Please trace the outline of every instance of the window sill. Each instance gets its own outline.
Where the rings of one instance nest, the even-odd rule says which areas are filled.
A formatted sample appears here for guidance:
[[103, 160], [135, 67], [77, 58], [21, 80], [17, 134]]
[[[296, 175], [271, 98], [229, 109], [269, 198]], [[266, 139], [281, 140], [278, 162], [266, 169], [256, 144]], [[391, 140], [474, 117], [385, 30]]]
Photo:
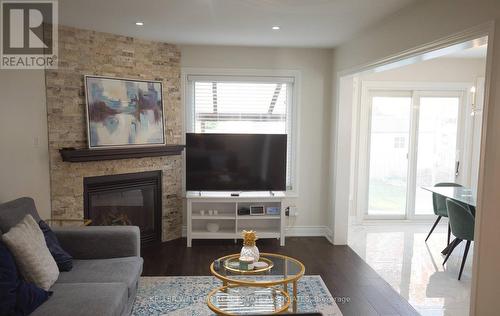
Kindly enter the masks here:
[[285, 197], [288, 198], [299, 198], [299, 195], [297, 191], [286, 191], [285, 193]]

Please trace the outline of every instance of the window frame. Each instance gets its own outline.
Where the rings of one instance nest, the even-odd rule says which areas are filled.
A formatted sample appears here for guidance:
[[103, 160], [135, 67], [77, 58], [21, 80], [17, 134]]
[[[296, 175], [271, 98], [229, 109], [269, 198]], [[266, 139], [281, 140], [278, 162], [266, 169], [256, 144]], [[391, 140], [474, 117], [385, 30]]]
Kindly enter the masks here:
[[[288, 84], [287, 91], [287, 98], [289, 101], [287, 104], [287, 129], [290, 140], [290, 157], [289, 161], [293, 163], [290, 168], [290, 187], [287, 182], [286, 196], [291, 197], [297, 197], [299, 193], [299, 172], [300, 160], [297, 152], [300, 142], [299, 136], [300, 126], [300, 89], [301, 75], [300, 71], [294, 70], [273, 70], [251, 69], [233, 69], [199, 68], [183, 67], [181, 70], [181, 80], [183, 111], [183, 122], [184, 122], [182, 138], [185, 144], [185, 134], [194, 131], [195, 118], [194, 103], [194, 82], [193, 78], [197, 78], [207, 80], [219, 80], [224, 79], [228, 81], [243, 82], [262, 82], [273, 83], [282, 82]], [[183, 160], [184, 165], [183, 184], [183, 192], [186, 192], [185, 181], [185, 156]]]

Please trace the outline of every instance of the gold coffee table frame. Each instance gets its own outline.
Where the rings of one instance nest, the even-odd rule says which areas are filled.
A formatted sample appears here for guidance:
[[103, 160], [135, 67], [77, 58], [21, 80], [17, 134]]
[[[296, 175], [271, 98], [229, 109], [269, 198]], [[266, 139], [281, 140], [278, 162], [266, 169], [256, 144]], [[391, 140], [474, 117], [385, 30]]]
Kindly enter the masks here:
[[[284, 265], [284, 276], [282, 279], [265, 281], [258, 281], [242, 280], [235, 278], [232, 276], [222, 275], [214, 269], [214, 263], [212, 262], [210, 266], [210, 273], [222, 281], [224, 286], [231, 286], [236, 285], [243, 286], [266, 287], [271, 287], [279, 285], [283, 285], [283, 292], [288, 295], [288, 284], [292, 282], [293, 288], [293, 294], [292, 298], [293, 306], [293, 311], [297, 312], [297, 282], [305, 273], [305, 267], [299, 260], [285, 255], [270, 253], [261, 253], [260, 256], [271, 260], [275, 258], [294, 262], [300, 268], [299, 272], [291, 276], [287, 276], [287, 264]], [[220, 269], [227, 269], [225, 265], [225, 260], [239, 258], [240, 254], [231, 254], [217, 259], [222, 263]], [[240, 273], [240, 275], [262, 275], [262, 271], [260, 269], [251, 271], [235, 271], [232, 269], [228, 271], [235, 273]], [[260, 259], [259, 261], [268, 261]]]
[[[219, 315], [230, 316], [234, 315], [236, 314], [231, 314], [224, 311], [212, 304], [211, 299], [217, 292], [222, 291], [220, 292], [225, 292], [229, 288], [241, 287], [241, 285], [228, 285], [220, 287], [219, 287], [213, 290], [208, 294], [207, 299], [207, 306], [214, 312]], [[279, 314], [284, 312], [287, 311], [290, 305], [290, 297], [288, 293], [280, 289], [276, 289], [272, 288], [277, 291], [278, 291], [283, 295], [285, 300], [285, 304], [278, 310], [275, 311], [271, 314]], [[256, 287], [261, 287], [259, 286], [253, 286]]]

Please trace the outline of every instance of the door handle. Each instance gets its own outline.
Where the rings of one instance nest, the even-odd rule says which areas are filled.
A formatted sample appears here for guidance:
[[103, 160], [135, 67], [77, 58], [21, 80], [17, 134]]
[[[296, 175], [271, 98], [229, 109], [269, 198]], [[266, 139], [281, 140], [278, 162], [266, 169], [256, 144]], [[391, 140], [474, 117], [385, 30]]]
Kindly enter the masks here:
[[460, 165], [460, 161], [456, 161], [455, 168], [455, 176], [458, 176], [459, 175]]

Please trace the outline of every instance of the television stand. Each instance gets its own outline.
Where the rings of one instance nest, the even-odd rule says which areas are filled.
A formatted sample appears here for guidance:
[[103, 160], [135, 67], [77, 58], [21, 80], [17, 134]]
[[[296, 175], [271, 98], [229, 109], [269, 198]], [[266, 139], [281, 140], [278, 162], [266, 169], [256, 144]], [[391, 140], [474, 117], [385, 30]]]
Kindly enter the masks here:
[[[286, 195], [282, 192], [240, 192], [239, 196], [235, 196], [230, 192], [201, 192], [195, 191], [186, 193], [187, 207], [187, 247], [191, 247], [193, 239], [241, 239], [242, 230], [255, 230], [259, 239], [276, 238], [280, 240], [280, 245], [285, 246], [285, 214], [283, 203]], [[250, 206], [263, 206], [266, 211], [269, 207], [278, 209], [280, 213], [276, 214], [250, 215], [239, 215], [237, 210], [250, 208]]]

